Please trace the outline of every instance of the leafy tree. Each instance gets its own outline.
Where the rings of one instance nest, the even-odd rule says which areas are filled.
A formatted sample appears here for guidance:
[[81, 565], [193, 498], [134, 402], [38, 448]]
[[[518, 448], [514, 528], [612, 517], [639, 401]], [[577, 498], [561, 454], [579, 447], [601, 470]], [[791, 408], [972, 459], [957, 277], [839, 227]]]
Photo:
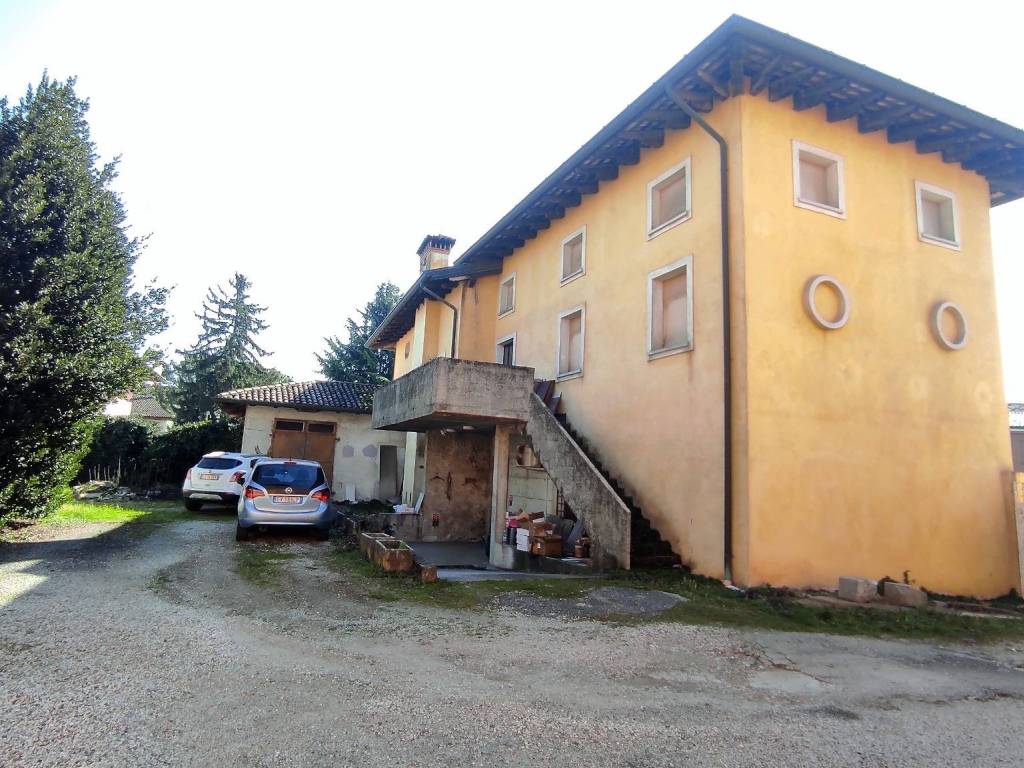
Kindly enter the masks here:
[[373, 297], [358, 314], [358, 318], [349, 317], [346, 322], [347, 340], [343, 342], [338, 336], [324, 338], [327, 347], [323, 354], [316, 354], [323, 375], [331, 380], [348, 381], [378, 387], [391, 380], [394, 363], [394, 352], [387, 350], [371, 350], [366, 347], [366, 341], [396, 305], [400, 297], [399, 287], [389, 281], [379, 284]]
[[224, 417], [213, 401], [219, 393], [233, 389], [289, 381], [288, 377], [275, 369], [264, 367], [259, 359], [269, 354], [256, 341], [256, 336], [269, 326], [260, 318], [266, 308], [252, 302], [249, 293], [252, 284], [242, 273], [235, 273], [230, 282], [230, 292], [218, 287], [210, 289], [203, 303], [203, 313], [195, 315], [202, 321], [202, 330], [197, 343], [187, 350], [179, 351], [182, 356], [178, 363], [170, 367], [166, 377], [171, 385], [162, 390], [161, 400], [172, 410], [178, 422], [193, 422]]
[[110, 185], [116, 176], [116, 161], [100, 166], [86, 119], [88, 104], [75, 94], [74, 79], [57, 82], [44, 75], [37, 88], [30, 88], [15, 106], [0, 99], [0, 517], [41, 515], [60, 501], [60, 490], [77, 470], [77, 463], [88, 446], [96, 414], [105, 401], [138, 385], [146, 371], [145, 338], [166, 328], [165, 302], [167, 290], [151, 286], [139, 292], [133, 289], [132, 271], [143, 241], [127, 236], [123, 204]]

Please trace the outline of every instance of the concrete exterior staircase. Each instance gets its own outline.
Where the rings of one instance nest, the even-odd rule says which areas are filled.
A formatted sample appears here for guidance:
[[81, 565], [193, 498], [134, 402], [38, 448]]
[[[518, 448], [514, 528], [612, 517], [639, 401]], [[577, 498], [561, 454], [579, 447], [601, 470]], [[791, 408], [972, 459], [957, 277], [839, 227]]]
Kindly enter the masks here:
[[534, 392], [530, 397], [529, 409], [526, 431], [534, 451], [570, 507], [583, 518], [591, 539], [591, 559], [597, 569], [616, 568], [630, 569], [631, 511], [604, 476], [551, 411], [547, 403]]
[[[600, 480], [599, 486], [613, 492], [619, 504], [614, 506], [604, 499], [604, 506], [597, 508], [599, 518], [613, 508], [619, 516], [623, 508], [628, 511], [629, 530], [628, 543], [628, 566], [619, 566], [633, 568], [656, 568], [671, 567], [682, 564], [679, 556], [673, 552], [670, 543], [664, 540], [643, 514], [642, 510], [619, 480], [611, 475], [603, 465], [597, 452], [589, 441], [572, 427], [565, 414], [556, 414], [560, 399], [554, 393], [554, 382], [537, 382], [530, 411], [542, 406], [545, 413], [560, 429], [566, 442], [585, 459], [586, 470], [581, 466], [564, 466], [553, 472], [543, 449], [539, 449], [529, 421], [526, 428], [544, 467], [553, 478], [572, 509], [589, 511], [595, 508], [586, 501], [577, 502], [567, 493], [555, 471], [573, 470], [581, 474], [573, 479], [578, 483], [586, 483], [588, 473], [596, 473]], [[594, 529], [595, 520], [592, 514], [585, 517], [593, 538], [600, 538]], [[553, 427], [538, 412], [536, 421], [549, 432]], [[551, 445], [544, 446], [549, 454], [555, 453], [556, 441], [549, 438]]]

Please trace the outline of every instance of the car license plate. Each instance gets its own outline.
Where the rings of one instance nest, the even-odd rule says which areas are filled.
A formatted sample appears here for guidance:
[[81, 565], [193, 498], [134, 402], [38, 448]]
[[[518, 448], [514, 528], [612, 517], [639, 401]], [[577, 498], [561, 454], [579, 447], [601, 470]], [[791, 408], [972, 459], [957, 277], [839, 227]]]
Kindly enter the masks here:
[[200, 479], [205, 480], [215, 480], [219, 479], [219, 474], [213, 473], [203, 473], [200, 475]]
[[299, 503], [303, 497], [299, 496], [273, 496], [272, 499], [274, 503], [288, 504], [295, 503]]

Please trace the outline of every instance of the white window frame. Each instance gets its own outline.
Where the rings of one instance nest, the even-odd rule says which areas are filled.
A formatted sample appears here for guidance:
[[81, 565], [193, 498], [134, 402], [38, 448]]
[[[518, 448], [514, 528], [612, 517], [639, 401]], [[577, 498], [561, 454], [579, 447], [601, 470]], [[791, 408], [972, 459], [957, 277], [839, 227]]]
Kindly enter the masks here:
[[[694, 350], [693, 299], [693, 256], [689, 255], [650, 272], [647, 279], [647, 352], [648, 360], [653, 360]], [[687, 301], [686, 314], [688, 337], [687, 341], [684, 345], [655, 349], [653, 348], [654, 292], [654, 282], [660, 278], [684, 268], [686, 272], [686, 279]]]
[[[955, 194], [949, 190], [915, 179], [915, 195], [918, 235], [919, 240], [924, 243], [940, 246], [953, 250], [960, 251], [961, 247], [958, 206]], [[922, 200], [922, 192], [927, 192], [950, 199], [952, 207], [954, 241], [924, 233], [924, 222]]]
[[[844, 160], [841, 155], [794, 139], [792, 143], [793, 163], [793, 185], [794, 205], [800, 208], [826, 214], [844, 220], [847, 216], [845, 190]], [[800, 164], [800, 155], [802, 151], [822, 159], [835, 162], [837, 166], [837, 187], [838, 207], [834, 207], [802, 198], [801, 193]]]
[[[562, 381], [582, 377], [584, 372], [585, 362], [586, 316], [586, 306], [582, 304], [563, 311], [558, 315], [556, 323], [556, 356], [555, 363], [556, 381]], [[561, 343], [562, 339], [561, 328], [563, 319], [578, 313], [580, 314], [580, 369], [563, 373], [559, 372], [561, 356]]]
[[[687, 156], [683, 161], [670, 168], [653, 180], [648, 183], [646, 196], [647, 202], [647, 216], [646, 220], [647, 238], [651, 239], [667, 231], [692, 218], [692, 186], [691, 157]], [[682, 213], [657, 227], [653, 227], [653, 194], [654, 188], [682, 170], [685, 170], [685, 182], [686, 208]]]
[[502, 346], [508, 342], [512, 342], [512, 366], [516, 365], [517, 345], [517, 334], [514, 332], [496, 340], [495, 345], [495, 361], [500, 364], [503, 363]]
[[[562, 240], [560, 247], [559, 271], [560, 285], [564, 285], [586, 275], [587, 229], [585, 225], [570, 234]], [[564, 277], [564, 269], [565, 246], [578, 236], [582, 236], [581, 261], [581, 266], [580, 270]]]
[[[498, 317], [501, 318], [513, 313], [515, 311], [517, 299], [517, 273], [513, 272], [503, 278], [499, 283], [498, 300]], [[507, 282], [512, 282], [512, 301], [510, 309], [502, 311], [501, 301], [502, 297], [502, 288]]]

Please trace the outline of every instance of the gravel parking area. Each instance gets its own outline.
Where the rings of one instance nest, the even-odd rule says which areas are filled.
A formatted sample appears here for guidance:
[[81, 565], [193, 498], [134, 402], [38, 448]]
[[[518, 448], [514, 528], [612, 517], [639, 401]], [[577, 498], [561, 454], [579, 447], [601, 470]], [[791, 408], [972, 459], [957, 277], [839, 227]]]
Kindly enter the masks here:
[[[967, 647], [787, 633], [749, 632], [670, 623], [608, 624], [590, 617], [585, 609], [562, 614], [505, 596], [489, 611], [458, 611], [360, 598], [344, 572], [332, 567], [332, 545], [299, 538], [235, 545], [231, 522], [166, 523], [141, 531], [102, 525], [53, 530], [48, 538], [0, 545], [0, 766], [912, 766], [1020, 766], [1024, 752], [1024, 651], [1009, 645]], [[593, 597], [586, 605], [622, 598], [613, 593]]]

